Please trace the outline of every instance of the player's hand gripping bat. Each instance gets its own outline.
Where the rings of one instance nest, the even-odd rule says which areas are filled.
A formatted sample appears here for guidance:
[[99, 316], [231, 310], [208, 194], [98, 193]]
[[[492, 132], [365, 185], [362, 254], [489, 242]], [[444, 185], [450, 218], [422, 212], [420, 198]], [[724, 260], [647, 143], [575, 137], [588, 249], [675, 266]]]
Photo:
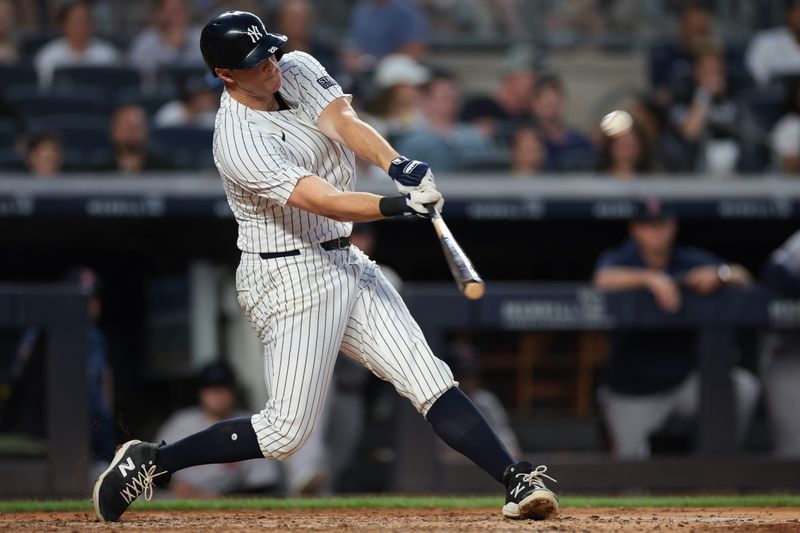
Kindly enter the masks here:
[[440, 241], [446, 261], [459, 288], [466, 298], [473, 300], [480, 299], [485, 293], [485, 284], [468, 257], [453, 236], [441, 215], [432, 204], [427, 206], [432, 223]]

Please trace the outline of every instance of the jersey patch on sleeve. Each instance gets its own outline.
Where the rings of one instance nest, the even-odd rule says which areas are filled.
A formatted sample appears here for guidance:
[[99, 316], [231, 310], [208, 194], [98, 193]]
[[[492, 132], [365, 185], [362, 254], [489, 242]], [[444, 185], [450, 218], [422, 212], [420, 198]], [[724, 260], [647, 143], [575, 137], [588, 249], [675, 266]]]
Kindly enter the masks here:
[[327, 89], [333, 86], [337, 85], [336, 81], [334, 80], [329, 76], [325, 76], [320, 78], [316, 81], [324, 88], [322, 89]]

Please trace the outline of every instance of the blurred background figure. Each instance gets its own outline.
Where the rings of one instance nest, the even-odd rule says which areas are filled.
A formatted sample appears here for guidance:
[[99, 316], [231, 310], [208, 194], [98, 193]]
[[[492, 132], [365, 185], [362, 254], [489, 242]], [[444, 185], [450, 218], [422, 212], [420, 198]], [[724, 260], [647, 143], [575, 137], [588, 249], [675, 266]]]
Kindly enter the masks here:
[[510, 150], [510, 160], [511, 164], [510, 171], [515, 177], [533, 177], [546, 169], [547, 162], [546, 157], [546, 149], [536, 128], [532, 126], [520, 126], [513, 133], [511, 137]]
[[128, 62], [141, 72], [145, 84], [152, 86], [157, 83], [156, 76], [161, 72], [169, 74], [169, 68], [182, 67], [195, 67], [203, 70], [204, 64], [198, 43], [200, 38], [201, 28], [192, 24], [191, 13], [185, 0], [155, 0], [156, 9], [151, 24], [132, 40], [128, 53]]
[[383, 57], [395, 53], [405, 54], [420, 59], [426, 54], [428, 37], [427, 22], [418, 4], [409, 0], [359, 0], [351, 14], [348, 35], [348, 44], [344, 51], [344, 66], [347, 71], [353, 73], [369, 70]]
[[[600, 392], [613, 454], [620, 459], [646, 459], [651, 455], [650, 436], [674, 422], [689, 422], [697, 415], [700, 395], [695, 352], [696, 332], [691, 330], [663, 331], [616, 331], [611, 334], [611, 346], [606, 369], [606, 388]], [[682, 305], [681, 286], [702, 295], [708, 295], [727, 285], [747, 286], [752, 283], [750, 273], [741, 265], [732, 265], [704, 250], [676, 245], [677, 222], [657, 199], [651, 199], [644, 204], [638, 218], [629, 224], [630, 239], [618, 248], [605, 252], [598, 260], [594, 276], [594, 286], [606, 290], [625, 290], [646, 289], [652, 293], [658, 306], [667, 313], [677, 313]], [[743, 441], [759, 396], [760, 386], [754, 374], [736, 366], [731, 373], [736, 401], [738, 441]]]
[[37, 53], [34, 62], [38, 75], [40, 85], [44, 88], [50, 87], [53, 79], [53, 73], [58, 67], [77, 66], [106, 66], [118, 64], [119, 55], [116, 49], [109, 43], [93, 36], [94, 28], [91, 2], [79, 0], [71, 0], [63, 3], [58, 10], [57, 20], [62, 36], [48, 43]]
[[95, 271], [87, 267], [79, 267], [69, 271], [65, 277], [67, 281], [78, 283], [88, 296], [88, 310], [90, 322], [89, 333], [88, 376], [90, 419], [90, 434], [92, 459], [90, 468], [95, 476], [100, 474], [114, 455], [117, 442], [115, 433], [114, 412], [114, 378], [109, 362], [107, 343], [105, 335], [99, 326], [103, 308], [102, 291], [102, 284]]
[[173, 165], [162, 157], [152, 153], [149, 146], [149, 132], [148, 119], [145, 111], [142, 107], [132, 104], [125, 104], [114, 110], [110, 120], [110, 137], [113, 150], [113, 158], [100, 166], [99, 170], [115, 170], [123, 174], [137, 174], [147, 171], [169, 170]]
[[10, 0], [2, 0], [0, 3], [0, 64], [14, 63], [19, 59], [18, 40], [18, 30], [14, 6]]
[[795, 174], [800, 172], [800, 84], [794, 86], [789, 90], [783, 115], [775, 125], [771, 133], [771, 147], [779, 158], [779, 168], [785, 172]]
[[465, 341], [455, 343], [449, 360], [456, 380], [459, 384], [459, 388], [471, 399], [503, 444], [512, 455], [520, 455], [521, 449], [518, 440], [510, 424], [508, 414], [500, 399], [492, 392], [483, 387], [480, 376], [480, 358], [475, 348]]
[[420, 2], [431, 25], [431, 33], [437, 35], [463, 35], [492, 36], [497, 34], [518, 35], [521, 31], [521, 25], [516, 0], [421, 0]]
[[693, 56], [697, 48], [713, 39], [713, 16], [708, 7], [701, 2], [690, 1], [684, 4], [679, 13], [677, 35], [654, 43], [649, 50], [649, 79], [655, 101], [665, 108], [669, 106], [675, 94], [685, 91], [687, 87], [691, 85]]
[[624, 180], [634, 179], [651, 171], [653, 167], [651, 152], [648, 146], [644, 131], [635, 123], [631, 129], [621, 134], [610, 136], [604, 135], [598, 163], [598, 171], [616, 178]]
[[181, 83], [179, 99], [168, 102], [157, 111], [153, 119], [155, 127], [195, 127], [213, 129], [214, 123], [219, 105], [219, 92], [210, 86], [205, 76], [200, 74], [186, 77]]
[[275, 31], [288, 37], [288, 42], [281, 48], [286, 53], [297, 50], [309, 53], [319, 61], [330, 75], [336, 79], [339, 75], [341, 68], [339, 64], [338, 50], [321, 37], [322, 30], [316, 26], [316, 16], [313, 4], [308, 0], [281, 0], [274, 16], [268, 18], [265, 23], [270, 31]]
[[461, 115], [462, 120], [479, 128], [485, 136], [504, 142], [517, 126], [532, 119], [531, 98], [536, 85], [537, 75], [533, 50], [526, 45], [519, 45], [509, 49], [506, 53], [500, 85], [492, 95], [478, 95], [466, 100]]
[[[249, 412], [237, 406], [237, 388], [235, 376], [229, 365], [221, 360], [208, 364], [200, 373], [198, 383], [197, 405], [177, 411], [171, 415], [158, 431], [156, 441], [173, 442], [207, 428], [217, 422], [232, 417], [249, 416]], [[263, 459], [255, 459], [238, 463], [205, 465], [184, 470], [173, 475], [169, 488], [172, 495], [178, 498], [209, 498], [230, 494], [253, 492], [268, 492], [276, 490], [280, 480], [279, 466], [276, 462]]]
[[588, 170], [592, 166], [594, 159], [594, 148], [588, 136], [578, 130], [567, 125], [564, 116], [565, 96], [565, 90], [559, 77], [552, 75], [539, 78], [532, 99], [532, 108], [535, 121], [545, 144], [547, 155], [548, 170], [558, 172], [565, 171]]
[[800, 0], [784, 0], [785, 8], [784, 25], [768, 30], [761, 31], [754, 36], [746, 53], [746, 64], [752, 76], [759, 84], [764, 85], [782, 76], [800, 74]]
[[60, 135], [56, 132], [51, 132], [47, 131], [34, 135], [29, 138], [27, 147], [26, 162], [27, 169], [32, 178], [54, 178], [62, 174], [64, 161], [62, 141]]
[[693, 160], [693, 166], [686, 170], [700, 170], [715, 174], [729, 175], [735, 172], [741, 163], [743, 152], [741, 144], [745, 138], [748, 126], [744, 110], [728, 91], [723, 51], [713, 43], [707, 43], [706, 47], [697, 49], [693, 64], [693, 90], [674, 104], [670, 112], [673, 121], [688, 149], [686, 156], [688, 160]]
[[[779, 457], [796, 458], [800, 457], [800, 412], [797, 408], [800, 402], [800, 332], [793, 329], [784, 329], [771, 332], [765, 336], [762, 347], [761, 371], [771, 426], [774, 453]], [[761, 278], [764, 283], [783, 297], [796, 298], [800, 296], [800, 231], [794, 233], [790, 238], [771, 254], [763, 270]]]
[[431, 78], [428, 69], [409, 56], [398, 54], [383, 57], [378, 64], [373, 77], [374, 94], [365, 107], [364, 118], [380, 133], [390, 140], [400, 137], [422, 126], [425, 122], [424, 115], [420, 108], [423, 97], [421, 89]]
[[463, 170], [476, 167], [491, 157], [494, 152], [494, 145], [476, 128], [459, 121], [461, 95], [456, 78], [448, 72], [441, 71], [432, 73], [430, 80], [423, 88], [423, 96], [421, 107], [425, 117], [425, 124], [397, 140], [397, 150], [401, 153], [407, 153], [411, 157], [426, 161], [441, 172]]

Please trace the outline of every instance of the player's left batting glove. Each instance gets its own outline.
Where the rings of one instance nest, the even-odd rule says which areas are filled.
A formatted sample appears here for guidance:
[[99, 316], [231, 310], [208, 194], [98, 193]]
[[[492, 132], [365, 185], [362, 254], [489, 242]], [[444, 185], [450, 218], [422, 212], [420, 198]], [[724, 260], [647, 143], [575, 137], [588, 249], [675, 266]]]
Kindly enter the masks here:
[[429, 164], [421, 161], [411, 160], [403, 156], [399, 156], [391, 162], [388, 172], [400, 193], [406, 195], [414, 190], [429, 189], [436, 189], [434, 177]]
[[412, 210], [414, 214], [422, 218], [430, 218], [430, 214], [427, 206], [433, 203], [437, 212], [441, 212], [444, 203], [444, 199], [440, 192], [434, 189], [428, 188], [424, 190], [414, 190], [406, 195], [406, 205]]

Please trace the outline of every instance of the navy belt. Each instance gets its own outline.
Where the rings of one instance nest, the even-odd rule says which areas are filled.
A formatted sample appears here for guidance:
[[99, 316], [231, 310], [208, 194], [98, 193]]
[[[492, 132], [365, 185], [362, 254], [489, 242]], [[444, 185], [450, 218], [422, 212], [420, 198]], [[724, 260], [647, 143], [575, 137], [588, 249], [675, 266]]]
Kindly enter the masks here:
[[[351, 245], [351, 241], [350, 237], [339, 237], [341, 238], [334, 239], [320, 243], [319, 245], [326, 251], [332, 251], [346, 248]], [[299, 249], [281, 252], [259, 253], [259, 256], [263, 259], [270, 259], [275, 258], [295, 256], [301, 253]]]

